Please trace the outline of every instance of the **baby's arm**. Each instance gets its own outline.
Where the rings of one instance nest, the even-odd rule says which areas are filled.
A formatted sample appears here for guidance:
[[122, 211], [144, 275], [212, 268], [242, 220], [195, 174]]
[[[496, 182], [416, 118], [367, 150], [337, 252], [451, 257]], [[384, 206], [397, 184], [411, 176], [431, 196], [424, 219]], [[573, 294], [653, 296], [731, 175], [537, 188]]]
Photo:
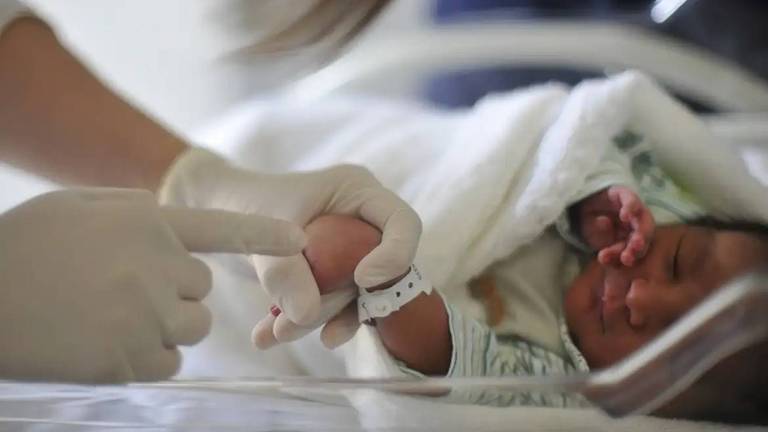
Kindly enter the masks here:
[[[375, 327], [384, 345], [393, 356], [404, 363], [407, 367], [427, 375], [444, 375], [448, 371], [452, 354], [452, 345], [447, 312], [442, 299], [434, 289], [430, 295], [422, 294], [388, 316], [375, 319]], [[376, 228], [356, 218], [337, 215], [327, 215], [314, 220], [306, 228], [308, 243], [304, 252], [322, 295], [354, 284], [354, 270], [358, 262], [380, 243], [381, 235]], [[395, 284], [401, 278], [368, 290], [371, 291], [384, 289]]]
[[[375, 319], [375, 329], [387, 351], [409, 369], [405, 373], [417, 372], [426, 375], [446, 375], [459, 377], [476, 376], [502, 376], [511, 373], [522, 375], [539, 375], [547, 373], [566, 372], [572, 369], [563, 358], [536, 345], [521, 341], [510, 342], [500, 347], [492, 330], [486, 326], [464, 316], [454, 308], [446, 304], [434, 289], [430, 295], [421, 294], [388, 316]], [[323, 295], [341, 289], [348, 289], [354, 282], [354, 270], [360, 260], [380, 242], [380, 232], [361, 220], [347, 216], [329, 215], [316, 219], [306, 227], [308, 244], [304, 252]], [[581, 400], [560, 395], [537, 395], [500, 392], [493, 390], [470, 389], [456, 390], [445, 396], [455, 401], [503, 406], [532, 403], [549, 406], [581, 406]], [[395, 280], [376, 289], [384, 289], [399, 281]]]

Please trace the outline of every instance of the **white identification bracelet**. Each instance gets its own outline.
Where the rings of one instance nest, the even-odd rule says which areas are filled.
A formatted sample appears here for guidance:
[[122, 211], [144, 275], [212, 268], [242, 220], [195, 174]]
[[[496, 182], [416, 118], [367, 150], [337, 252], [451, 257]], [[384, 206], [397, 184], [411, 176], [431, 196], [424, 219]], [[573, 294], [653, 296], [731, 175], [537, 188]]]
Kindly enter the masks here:
[[360, 322], [366, 322], [374, 318], [378, 318], [385, 317], [396, 311], [422, 293], [429, 294], [432, 290], [431, 282], [423, 277], [418, 269], [415, 265], [411, 265], [409, 273], [394, 285], [386, 289], [373, 292], [368, 292], [364, 289], [360, 289], [360, 295], [357, 300], [358, 308], [358, 317]]

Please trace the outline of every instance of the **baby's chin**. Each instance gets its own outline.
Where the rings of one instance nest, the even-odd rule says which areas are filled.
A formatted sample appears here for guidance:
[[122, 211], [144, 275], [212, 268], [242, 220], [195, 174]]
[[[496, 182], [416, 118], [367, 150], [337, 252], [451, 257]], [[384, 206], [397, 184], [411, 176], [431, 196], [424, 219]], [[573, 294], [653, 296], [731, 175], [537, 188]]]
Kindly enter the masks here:
[[570, 285], [565, 295], [564, 308], [564, 314], [569, 331], [575, 338], [575, 342], [578, 346], [580, 341], [586, 340], [600, 329], [600, 303], [601, 291], [604, 284], [605, 271], [595, 258], [586, 264], [583, 269]]

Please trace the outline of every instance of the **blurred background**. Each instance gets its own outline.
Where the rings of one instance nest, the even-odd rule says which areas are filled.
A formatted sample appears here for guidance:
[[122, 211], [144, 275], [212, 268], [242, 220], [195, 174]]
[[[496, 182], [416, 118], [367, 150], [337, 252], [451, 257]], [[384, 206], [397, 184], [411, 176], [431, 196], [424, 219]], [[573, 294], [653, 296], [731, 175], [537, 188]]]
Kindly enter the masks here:
[[[246, 60], [233, 59], [229, 54], [248, 43], [250, 34], [247, 3], [254, 0], [142, 0], [120, 1], [82, 0], [30, 0], [56, 27], [82, 57], [106, 79], [140, 105], [176, 129], [188, 131], [251, 96], [259, 90], [257, 67]], [[399, 36], [470, 23], [498, 25], [510, 20], [514, 23], [534, 20], [608, 22], [644, 28], [696, 45], [745, 67], [764, 79], [768, 79], [768, 5], [764, 0], [436, 0], [395, 0], [352, 49], [357, 50]], [[485, 68], [474, 71], [455, 71], [425, 83], [424, 95], [437, 102], [451, 106], [468, 104], [485, 92], [552, 79], [575, 81], [590, 73], [550, 68]]]
[[[231, 54], [255, 38], [254, 29], [248, 27], [252, 21], [247, 17], [249, 0], [141, 0], [119, 1], [85, 0], [28, 0], [29, 4], [55, 26], [60, 36], [101, 76], [143, 108], [178, 130], [187, 131], [194, 128], [258, 93], [260, 89], [258, 67], [246, 59], [233, 58]], [[408, 31], [428, 24], [432, 6], [429, 1], [395, 1], [376, 26], [367, 31], [383, 37], [392, 32]]]
[[[377, 97], [408, 97], [447, 107], [467, 106], [485, 94], [549, 80], [574, 83], [586, 77], [597, 76], [637, 66], [664, 82], [693, 108], [701, 112], [768, 112], [768, 3], [761, 0], [394, 0], [333, 68], [299, 86], [298, 95], [315, 98], [339, 90], [373, 93]], [[260, 76], [257, 61], [235, 54], [256, 38], [249, 2], [261, 0], [136, 0], [126, 1], [77, 0], [28, 0], [31, 5], [54, 26], [68, 45], [96, 72], [130, 100], [183, 135], [193, 138], [201, 128], [249, 100], [265, 95], [264, 77]], [[0, 210], [9, 207], [30, 194], [50, 186], [0, 167], [0, 180], [15, 193], [0, 193]], [[516, 58], [506, 65], [503, 58]]]

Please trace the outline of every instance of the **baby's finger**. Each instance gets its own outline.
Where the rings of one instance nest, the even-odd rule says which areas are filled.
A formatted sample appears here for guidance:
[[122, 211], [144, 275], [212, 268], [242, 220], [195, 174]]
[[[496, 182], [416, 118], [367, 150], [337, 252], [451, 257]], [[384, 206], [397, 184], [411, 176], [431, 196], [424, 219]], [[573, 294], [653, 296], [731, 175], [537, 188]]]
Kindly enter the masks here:
[[629, 204], [622, 207], [619, 213], [619, 217], [622, 222], [626, 224], [634, 227], [635, 222], [636, 224], [638, 210], [637, 203], [631, 202]]
[[627, 243], [627, 246], [621, 255], [621, 262], [625, 265], [631, 267], [641, 258], [646, 254], [648, 243], [642, 234], [635, 232], [631, 236]]
[[626, 246], [626, 241], [620, 241], [610, 246], [603, 249], [598, 253], [598, 262], [604, 265], [608, 265], [617, 261]]
[[649, 244], [655, 230], [655, 221], [651, 212], [648, 208], [643, 206], [641, 211], [639, 212], [637, 220], [637, 226], [633, 228], [645, 238], [646, 242]]
[[626, 249], [621, 253], [620, 258], [620, 262], [624, 265], [628, 267], [632, 267], [635, 264], [636, 260], [635, 253], [628, 249]]
[[647, 242], [643, 235], [639, 233], [633, 233], [628, 242], [626, 250], [628, 250], [635, 254], [637, 258], [642, 257], [645, 253]]
[[639, 210], [641, 207], [641, 203], [635, 192], [626, 187], [620, 186], [615, 186], [608, 189], [608, 194], [611, 201], [619, 211], [619, 219], [625, 223], [629, 223]]
[[634, 193], [628, 193], [622, 200], [623, 205], [622, 206], [619, 216], [622, 221], [627, 224], [632, 224], [637, 218], [642, 206], [640, 201]]

